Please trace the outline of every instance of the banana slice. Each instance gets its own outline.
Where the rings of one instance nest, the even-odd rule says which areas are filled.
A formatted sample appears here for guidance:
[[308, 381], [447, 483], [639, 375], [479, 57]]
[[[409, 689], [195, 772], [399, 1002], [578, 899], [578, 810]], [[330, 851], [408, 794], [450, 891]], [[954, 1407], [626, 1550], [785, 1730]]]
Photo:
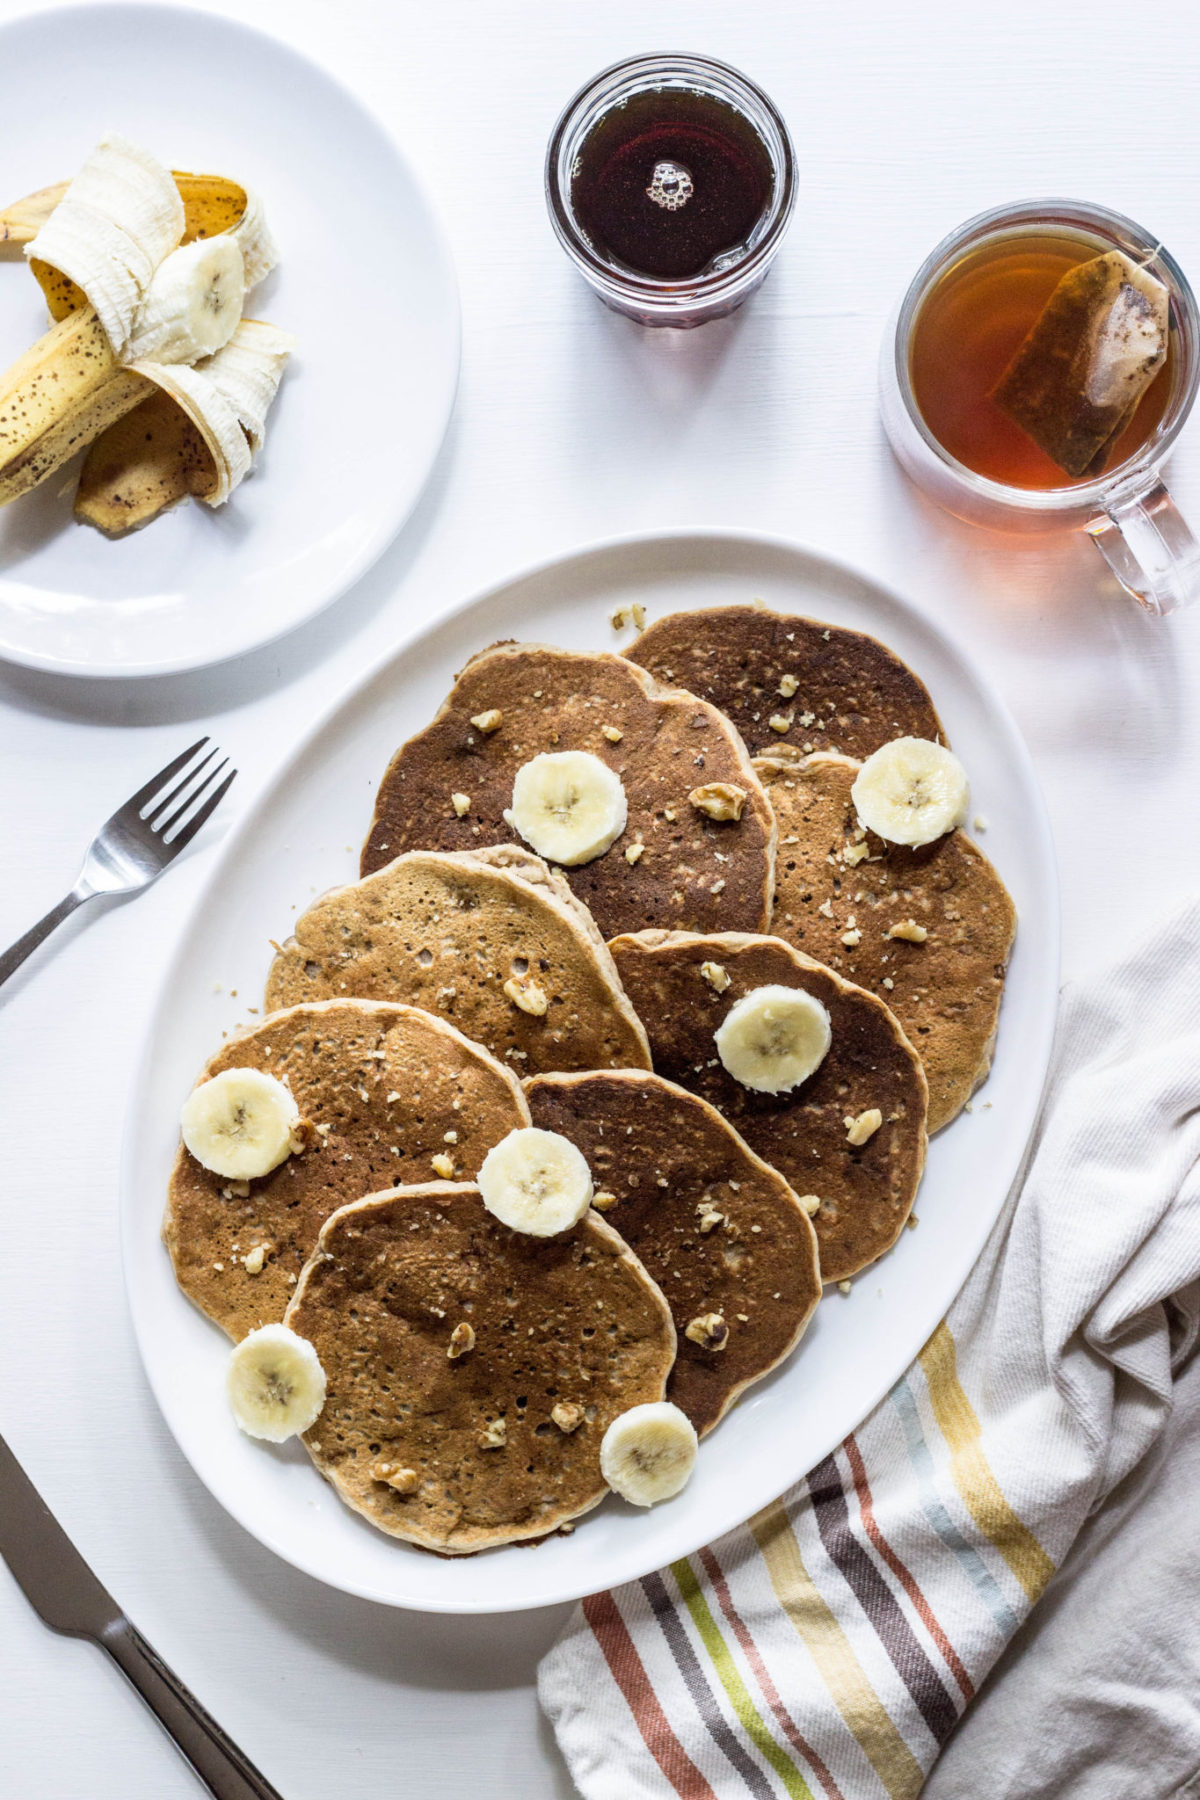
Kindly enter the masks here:
[[133, 325], [127, 352], [128, 361], [150, 359], [163, 363], [190, 363], [212, 355], [227, 343], [241, 319], [246, 287], [243, 253], [232, 235], [224, 235], [180, 247], [166, 257], [154, 274]]
[[151, 155], [115, 133], [103, 136], [35, 237], [25, 247], [30, 261], [46, 265], [75, 282], [95, 309], [115, 356], [123, 355], [135, 315], [158, 266], [179, 243], [184, 231], [184, 207], [171, 173]]
[[268, 1174], [298, 1147], [299, 1107], [287, 1087], [266, 1072], [252, 1068], [229, 1068], [194, 1089], [182, 1109], [181, 1128], [186, 1149], [206, 1168], [228, 1179], [246, 1180]]
[[970, 801], [968, 778], [960, 760], [946, 747], [928, 739], [901, 737], [883, 745], [863, 762], [850, 793], [862, 826], [891, 842], [908, 846], [924, 845], [965, 823]]
[[609, 1487], [634, 1505], [647, 1507], [677, 1495], [689, 1480], [697, 1458], [698, 1440], [694, 1426], [681, 1409], [668, 1401], [639, 1404], [616, 1417], [605, 1432], [600, 1449], [601, 1472]]
[[593, 1185], [587, 1162], [577, 1147], [562, 1135], [532, 1127], [515, 1129], [489, 1151], [476, 1180], [485, 1207], [507, 1227], [538, 1237], [551, 1237], [576, 1225], [592, 1203]]
[[765, 985], [748, 992], [732, 1006], [714, 1036], [722, 1066], [741, 1084], [756, 1091], [774, 1094], [789, 1091], [808, 1078], [822, 1062], [831, 1044], [830, 1017], [825, 1007], [805, 990], [778, 985]]
[[536, 853], [563, 866], [578, 866], [603, 854], [626, 828], [627, 804], [621, 778], [594, 754], [580, 751], [540, 753], [519, 768], [514, 781], [512, 804], [503, 816]]
[[326, 1399], [326, 1375], [314, 1346], [281, 1323], [270, 1323], [248, 1334], [231, 1353], [227, 1377], [228, 1400], [239, 1428], [249, 1436], [278, 1444], [310, 1428], [319, 1417]]

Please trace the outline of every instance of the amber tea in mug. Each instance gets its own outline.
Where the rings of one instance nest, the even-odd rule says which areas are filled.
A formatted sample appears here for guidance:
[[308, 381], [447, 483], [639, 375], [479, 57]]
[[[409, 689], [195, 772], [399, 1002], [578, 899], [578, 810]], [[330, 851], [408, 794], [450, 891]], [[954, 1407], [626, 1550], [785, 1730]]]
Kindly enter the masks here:
[[1142, 395], [1129, 422], [1119, 431], [1104, 457], [1103, 467], [1072, 478], [999, 406], [992, 393], [1065, 274], [1102, 253], [1111, 245], [1061, 229], [1015, 231], [966, 248], [930, 286], [913, 321], [908, 349], [909, 375], [913, 399], [930, 433], [951, 457], [979, 476], [1010, 487], [1041, 491], [1077, 486], [1120, 468], [1148, 442], [1164, 417], [1175, 385], [1175, 333], [1171, 334], [1166, 360]]

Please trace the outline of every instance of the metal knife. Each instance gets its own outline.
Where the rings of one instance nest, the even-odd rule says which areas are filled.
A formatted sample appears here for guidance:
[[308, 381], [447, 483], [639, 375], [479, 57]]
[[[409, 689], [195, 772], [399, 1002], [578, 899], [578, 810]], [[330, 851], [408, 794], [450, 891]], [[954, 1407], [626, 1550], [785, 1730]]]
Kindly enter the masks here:
[[92, 1640], [113, 1658], [217, 1800], [282, 1800], [276, 1789], [262, 1776], [135, 1629], [81, 1557], [46, 1506], [4, 1440], [0, 1436], [0, 1553], [37, 1614], [54, 1630]]

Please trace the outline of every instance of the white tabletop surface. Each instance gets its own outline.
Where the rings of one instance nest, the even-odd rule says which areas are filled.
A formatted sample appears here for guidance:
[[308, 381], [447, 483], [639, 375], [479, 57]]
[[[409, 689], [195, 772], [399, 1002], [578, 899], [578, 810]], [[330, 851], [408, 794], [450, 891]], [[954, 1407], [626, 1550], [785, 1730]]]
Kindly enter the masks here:
[[[1027, 736], [1048, 800], [1062, 865], [1066, 975], [1101, 964], [1200, 885], [1200, 612], [1163, 624], [1143, 618], [1111, 581], [1087, 538], [999, 539], [946, 519], [917, 497], [892, 465], [876, 419], [873, 366], [884, 316], [915, 264], [951, 225], [988, 205], [1040, 193], [1088, 197], [1135, 215], [1199, 272], [1200, 26], [1184, 0], [1137, 19], [1122, 0], [1009, 0], [1003, 8], [929, 0], [799, 8], [792, 1], [576, 0], [246, 0], [230, 13], [284, 36], [358, 90], [408, 150], [441, 211], [462, 282], [465, 357], [457, 414], [419, 512], [375, 571], [323, 619], [240, 665], [143, 686], [58, 680], [0, 668], [0, 944], [16, 937], [70, 885], [90, 830], [147, 774], [204, 731], [234, 753], [242, 772], [220, 824], [248, 804], [309, 717], [414, 623], [521, 565], [624, 530], [720, 524], [787, 534], [877, 573], [959, 632], [990, 669]], [[143, 1631], [289, 1799], [555, 1799], [574, 1791], [536, 1706], [532, 1678], [563, 1611], [474, 1620], [391, 1613], [324, 1590], [257, 1547], [208, 1499], [170, 1441], [143, 1379], [128, 1325], [118, 1263], [115, 1197], [126, 1088], [159, 974], [221, 833], [212, 828], [158, 887], [130, 904], [78, 916], [0, 994], [0, 1127], [5, 1225], [0, 1261], [0, 1426], [85, 1555]], [[743, 314], [687, 337], [643, 332], [603, 311], [566, 264], [544, 218], [540, 159], [558, 107], [590, 73], [628, 53], [671, 48], [710, 52], [765, 84], [789, 120], [801, 168], [796, 219], [774, 274]], [[191, 1797], [198, 1786], [118, 1675], [93, 1648], [45, 1632], [0, 1565], [0, 1793], [53, 1800]], [[1200, 528], [1200, 423], [1176, 453], [1171, 486]]]

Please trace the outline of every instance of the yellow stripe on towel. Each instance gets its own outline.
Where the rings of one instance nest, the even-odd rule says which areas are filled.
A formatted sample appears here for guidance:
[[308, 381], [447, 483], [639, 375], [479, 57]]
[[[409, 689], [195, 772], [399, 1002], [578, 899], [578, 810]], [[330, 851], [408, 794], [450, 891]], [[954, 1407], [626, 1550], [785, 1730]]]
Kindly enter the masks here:
[[978, 1527], [1005, 1560], [1032, 1603], [1038, 1599], [1055, 1570], [1053, 1563], [1032, 1532], [1013, 1510], [998, 1484], [983, 1449], [981, 1424], [957, 1376], [955, 1343], [951, 1333], [943, 1321], [920, 1353], [936, 1423], [952, 1453], [951, 1468], [955, 1484]]
[[682, 1597], [737, 1717], [750, 1738], [781, 1778], [788, 1794], [795, 1800], [815, 1800], [812, 1791], [793, 1759], [779, 1745], [754, 1704], [705, 1599], [698, 1580], [689, 1562], [683, 1559], [670, 1565]]
[[892, 1800], [913, 1800], [924, 1783], [925, 1775], [868, 1679], [847, 1636], [805, 1569], [798, 1542], [781, 1503], [777, 1500], [749, 1521], [778, 1599], [809, 1652], [845, 1721]]

